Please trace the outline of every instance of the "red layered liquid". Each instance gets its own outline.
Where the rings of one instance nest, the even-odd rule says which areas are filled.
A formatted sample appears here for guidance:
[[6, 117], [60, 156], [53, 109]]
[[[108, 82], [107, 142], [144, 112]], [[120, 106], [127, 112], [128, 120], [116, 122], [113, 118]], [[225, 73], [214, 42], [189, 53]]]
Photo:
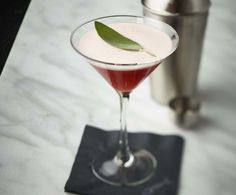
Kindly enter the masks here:
[[107, 81], [112, 87], [121, 92], [130, 92], [135, 88], [137, 87], [139, 83], [147, 77], [159, 64], [158, 64], [151, 66], [143, 67], [139, 69], [133, 69], [129, 70], [125, 69], [107, 69], [99, 66], [93, 66]]

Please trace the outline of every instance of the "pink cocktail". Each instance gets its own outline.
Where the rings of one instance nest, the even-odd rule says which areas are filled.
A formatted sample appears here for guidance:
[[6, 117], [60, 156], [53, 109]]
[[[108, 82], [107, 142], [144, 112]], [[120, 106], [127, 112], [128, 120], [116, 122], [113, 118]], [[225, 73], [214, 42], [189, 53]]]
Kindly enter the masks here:
[[[135, 16], [108, 16], [89, 21], [81, 25], [72, 33], [71, 42], [74, 49], [87, 59], [87, 60], [119, 94], [121, 107], [121, 128], [119, 141], [113, 148], [109, 148], [94, 158], [92, 165], [92, 171], [98, 178], [107, 183], [114, 185], [124, 185], [129, 186], [138, 185], [146, 181], [151, 178], [157, 166], [157, 160], [150, 152], [144, 149], [131, 150], [128, 143], [128, 136], [126, 126], [126, 110], [130, 93], [167, 57], [177, 48], [178, 42], [178, 36], [175, 30], [168, 25], [162, 22], [143, 17]], [[139, 51], [129, 51], [114, 47], [106, 42], [99, 36], [94, 27], [94, 21], [99, 21], [109, 26], [126, 37], [135, 41], [142, 45], [143, 49]]]

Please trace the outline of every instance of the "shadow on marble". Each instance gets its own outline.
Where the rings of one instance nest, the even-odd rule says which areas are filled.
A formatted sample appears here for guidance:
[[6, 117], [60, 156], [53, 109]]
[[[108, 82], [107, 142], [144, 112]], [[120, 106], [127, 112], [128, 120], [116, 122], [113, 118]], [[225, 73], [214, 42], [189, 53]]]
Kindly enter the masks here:
[[214, 122], [210, 117], [202, 115], [200, 110], [200, 114], [199, 119], [195, 126], [194, 126], [189, 130], [193, 130], [200, 131], [204, 130], [208, 127], [210, 127], [214, 126]]

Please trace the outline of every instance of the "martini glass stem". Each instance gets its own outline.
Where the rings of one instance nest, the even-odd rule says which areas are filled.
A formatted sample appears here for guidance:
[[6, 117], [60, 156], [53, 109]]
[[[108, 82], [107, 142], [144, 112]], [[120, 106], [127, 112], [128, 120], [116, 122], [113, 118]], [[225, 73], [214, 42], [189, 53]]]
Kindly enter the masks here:
[[126, 120], [127, 116], [127, 111], [129, 100], [129, 94], [128, 92], [124, 93], [118, 92], [120, 100], [120, 130], [119, 145], [119, 149], [117, 154], [117, 158], [121, 161], [122, 165], [127, 166], [133, 165], [132, 164], [132, 163], [134, 159], [133, 155], [130, 150], [128, 142], [127, 124]]

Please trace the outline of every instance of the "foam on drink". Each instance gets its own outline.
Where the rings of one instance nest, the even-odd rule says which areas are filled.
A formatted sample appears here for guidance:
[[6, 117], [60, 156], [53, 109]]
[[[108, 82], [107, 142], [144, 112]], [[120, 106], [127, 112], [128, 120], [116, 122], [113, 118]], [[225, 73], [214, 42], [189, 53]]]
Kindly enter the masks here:
[[[138, 51], [129, 51], [120, 49], [110, 45], [100, 38], [95, 29], [86, 33], [80, 40], [78, 44], [78, 50], [85, 55], [93, 59], [105, 62], [116, 63], [120, 64], [139, 63], [145, 63], [153, 60], [154, 57], [146, 52], [142, 51], [136, 52]], [[156, 55], [156, 58], [162, 59], [164, 57], [169, 53], [172, 48], [172, 42], [167, 34], [153, 27], [148, 26], [143, 24], [129, 23], [116, 23], [117, 24], [108, 25], [123, 35], [135, 41], [144, 47], [144, 49]]]

